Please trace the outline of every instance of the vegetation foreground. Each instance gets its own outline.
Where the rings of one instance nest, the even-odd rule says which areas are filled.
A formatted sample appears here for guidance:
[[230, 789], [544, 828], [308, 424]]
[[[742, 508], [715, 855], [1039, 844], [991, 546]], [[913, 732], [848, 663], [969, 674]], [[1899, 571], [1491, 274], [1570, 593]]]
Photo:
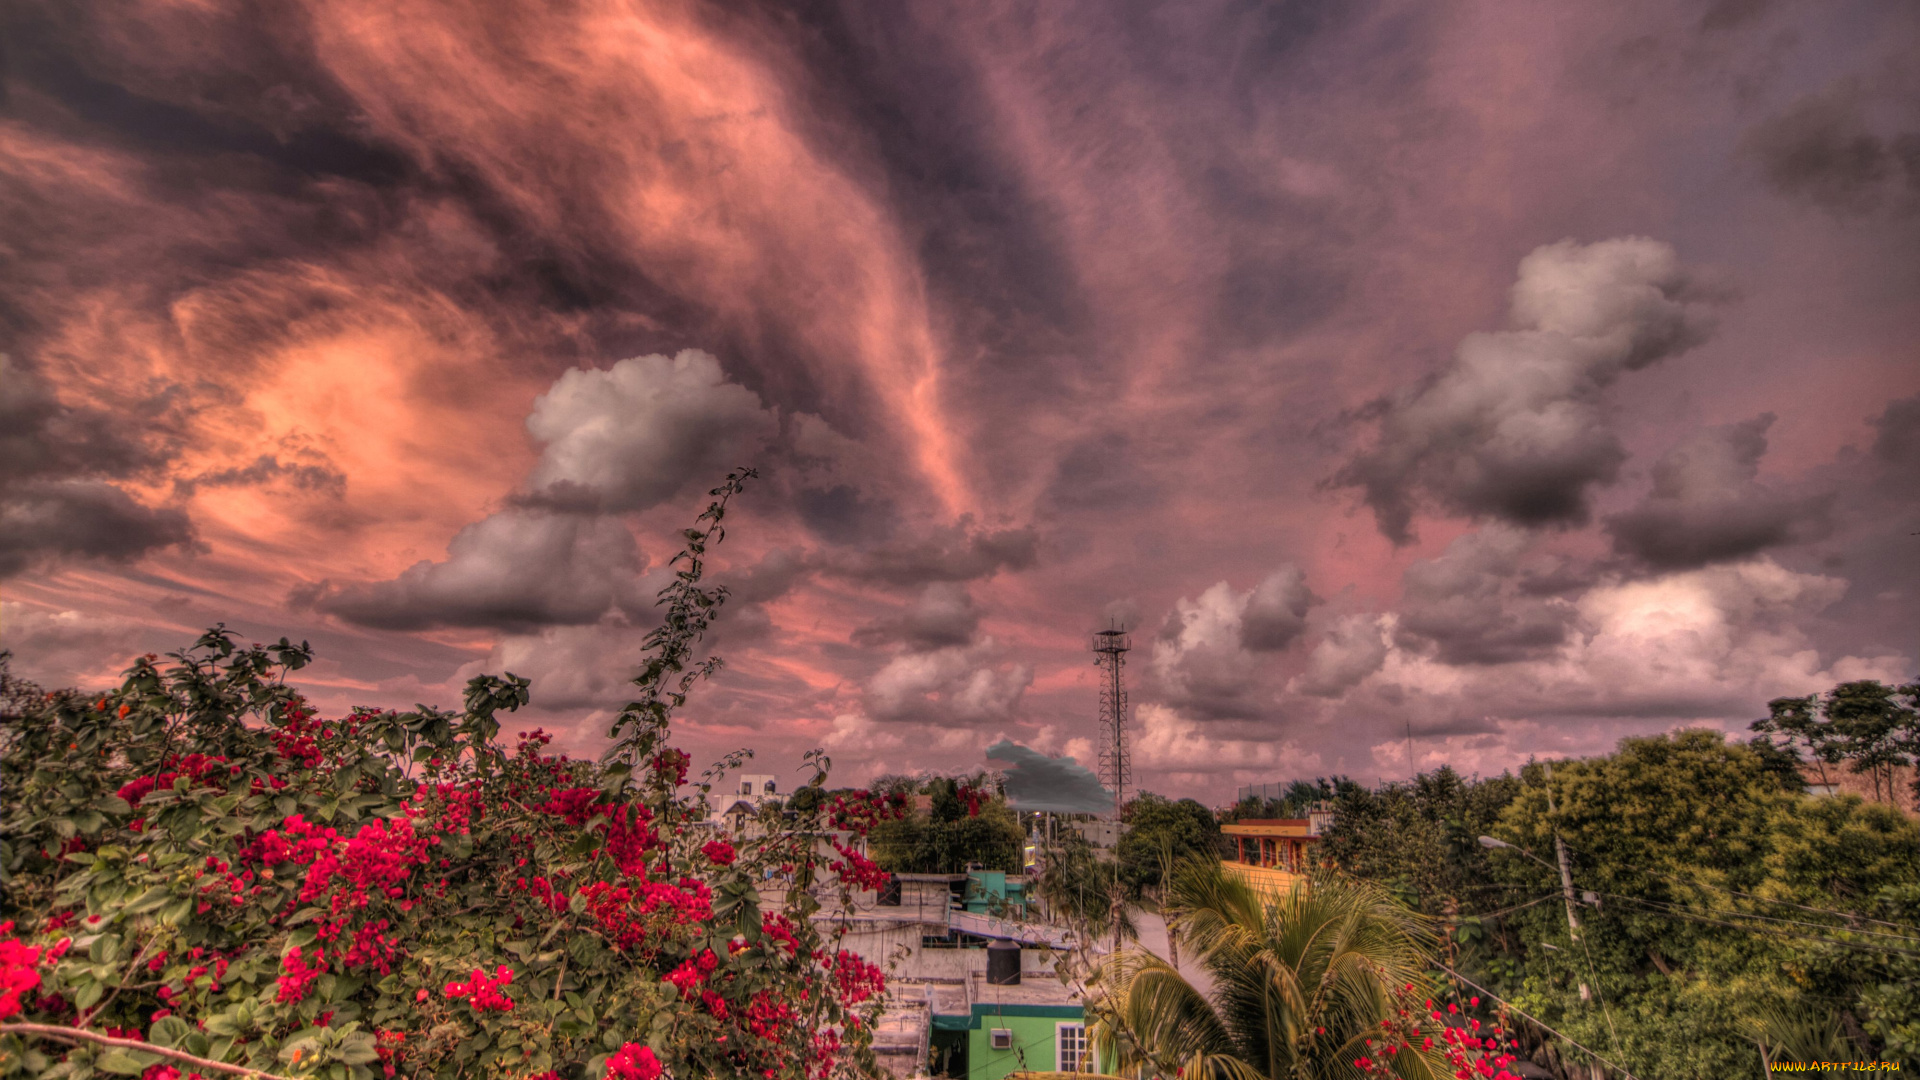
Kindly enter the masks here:
[[[688, 784], [688, 755], [667, 744], [670, 714], [714, 663], [694, 664], [693, 647], [726, 594], [701, 588], [702, 561], [746, 472], [731, 477], [690, 533], [633, 701], [613, 724], [611, 748], [599, 763], [546, 755], [538, 731], [503, 750], [496, 716], [529, 700], [525, 680], [479, 677], [468, 686], [463, 711], [358, 712], [323, 721], [283, 681], [311, 659], [305, 644], [244, 648], [219, 629], [168, 660], [141, 658], [118, 690], [95, 698], [10, 684], [5, 739], [5, 922], [0, 924], [0, 1075], [177, 1077], [268, 1074], [366, 1080], [376, 1077], [747, 1077], [807, 1080], [869, 1071], [871, 1023], [883, 1004], [881, 971], [822, 936], [812, 914], [885, 876], [850, 846], [826, 847], [898, 812], [884, 797], [794, 800], [795, 821], [745, 844], [702, 827], [705, 785]], [[826, 760], [811, 755], [816, 794], [826, 780]]]

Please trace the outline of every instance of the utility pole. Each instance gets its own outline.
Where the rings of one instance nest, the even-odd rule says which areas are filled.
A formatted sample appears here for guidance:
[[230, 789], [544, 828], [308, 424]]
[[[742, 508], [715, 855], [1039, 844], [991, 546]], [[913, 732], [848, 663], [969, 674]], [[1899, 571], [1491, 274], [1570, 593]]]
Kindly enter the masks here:
[[[1566, 847], [1557, 827], [1552, 828], [1559, 870], [1570, 933], [1570, 943], [1580, 944], [1580, 926], [1575, 908], [1576, 904], [1570, 870], [1569, 860]], [[1550, 817], [1556, 813], [1551, 783], [1552, 778], [1551, 767], [1550, 762], [1545, 766], [1547, 781], [1547, 795]], [[1591, 1002], [1591, 992], [1588, 984], [1583, 981], [1579, 984], [1580, 999], [1584, 1002]]]

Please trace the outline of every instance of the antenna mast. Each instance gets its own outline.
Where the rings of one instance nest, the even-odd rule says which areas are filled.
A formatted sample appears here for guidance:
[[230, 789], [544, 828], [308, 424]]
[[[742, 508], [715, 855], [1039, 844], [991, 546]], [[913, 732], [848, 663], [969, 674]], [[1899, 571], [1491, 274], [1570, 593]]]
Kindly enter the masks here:
[[1113, 819], [1119, 821], [1126, 797], [1126, 788], [1132, 783], [1130, 749], [1126, 728], [1127, 698], [1122, 676], [1126, 654], [1130, 649], [1130, 638], [1121, 627], [1094, 633], [1092, 643], [1096, 665], [1100, 670], [1100, 742], [1098, 758], [1100, 782], [1112, 790], [1114, 802]]

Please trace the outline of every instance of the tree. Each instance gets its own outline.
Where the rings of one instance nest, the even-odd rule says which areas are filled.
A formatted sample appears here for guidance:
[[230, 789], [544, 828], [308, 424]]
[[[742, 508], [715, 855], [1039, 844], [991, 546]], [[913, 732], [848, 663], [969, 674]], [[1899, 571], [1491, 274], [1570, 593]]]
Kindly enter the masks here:
[[[1869, 776], [1877, 800], [1893, 798], [1895, 768], [1914, 765], [1920, 754], [1920, 683], [1891, 686], [1870, 680], [1843, 683], [1822, 694], [1775, 699], [1769, 703], [1769, 715], [1750, 726], [1797, 760], [1802, 746], [1826, 783], [1833, 783], [1828, 769], [1845, 762], [1853, 773]], [[1912, 791], [1920, 800], [1920, 774], [1915, 775]]]
[[[1539, 901], [1510, 915], [1517, 936], [1511, 997], [1549, 1023], [1643, 1075], [1736, 1075], [1758, 1067], [1756, 1047], [1742, 1034], [1765, 1009], [1784, 1002], [1844, 1015], [1865, 987], [1813, 976], [1805, 960], [1817, 946], [1836, 943], [1858, 963], [1876, 953], [1850, 927], [1881, 888], [1914, 878], [1920, 834], [1902, 814], [1849, 797], [1815, 798], [1786, 794], [1755, 752], [1712, 731], [1693, 730], [1662, 737], [1623, 740], [1616, 754], [1580, 761], [1530, 765], [1493, 834], [1535, 856], [1502, 850], [1496, 874], [1519, 889], [1514, 902]], [[1556, 833], [1568, 847], [1576, 894], [1594, 894], [1578, 905], [1579, 941], [1571, 937], [1553, 863]], [[1591, 989], [1591, 1001], [1576, 992], [1583, 983]]]
[[1377, 1077], [1438, 1078], [1486, 1059], [1485, 1076], [1508, 1078], [1507, 1061], [1475, 1019], [1471, 1028], [1447, 1027], [1431, 1001], [1418, 1002], [1435, 941], [1430, 925], [1374, 885], [1346, 876], [1322, 873], [1282, 897], [1267, 897], [1223, 873], [1217, 861], [1195, 859], [1176, 870], [1169, 888], [1169, 914], [1214, 982], [1211, 992], [1201, 993], [1165, 960], [1139, 949], [1118, 952], [1100, 965], [1089, 1007], [1094, 1042], [1120, 1072], [1227, 1080]]
[[1122, 874], [1134, 896], [1143, 890], [1160, 886], [1164, 867], [1190, 857], [1219, 858], [1221, 831], [1212, 811], [1193, 799], [1170, 800], [1150, 792], [1143, 792], [1127, 804], [1124, 817], [1127, 829], [1115, 850]]
[[1421, 912], [1438, 920], [1469, 952], [1458, 960], [1489, 974], [1479, 949], [1488, 934], [1502, 934], [1498, 917], [1487, 914], [1508, 907], [1506, 892], [1495, 883], [1489, 852], [1477, 843], [1477, 837], [1488, 832], [1521, 788], [1518, 778], [1508, 775], [1487, 779], [1466, 779], [1447, 766], [1404, 783], [1393, 782], [1372, 791], [1348, 780], [1339, 781], [1332, 796], [1333, 822], [1314, 849], [1316, 859], [1385, 885]]
[[1220, 815], [1220, 822], [1227, 823], [1250, 819], [1295, 818], [1304, 817], [1313, 805], [1331, 799], [1340, 785], [1353, 783], [1343, 777], [1331, 779], [1321, 778], [1311, 781], [1295, 780], [1290, 782], [1278, 798], [1264, 797], [1250, 794], [1238, 801]]
[[1069, 830], [1040, 854], [1036, 888], [1050, 918], [1064, 922], [1072, 930], [1078, 947], [1076, 960], [1082, 973], [1091, 965], [1091, 949], [1096, 942], [1112, 939], [1117, 947], [1121, 941], [1137, 939], [1129, 888], [1116, 862], [1104, 858], [1079, 834]]
[[[469, 682], [462, 710], [371, 711], [321, 718], [286, 681], [312, 658], [306, 643], [245, 647], [220, 626], [170, 658], [141, 657], [118, 689], [101, 695], [26, 690], [9, 679], [0, 731], [5, 890], [0, 911], [0, 1073], [67, 1078], [116, 1073], [160, 1080], [223, 1072], [325, 1077], [569, 1077], [749, 1076], [807, 1080], [866, 1069], [871, 1028], [882, 1002], [882, 973], [823, 936], [811, 914], [872, 884], [879, 871], [848, 844], [825, 866], [814, 851], [821, 831], [858, 830], [889, 811], [878, 798], [783, 824], [771, 813], [752, 840], [703, 828], [705, 783], [688, 785], [688, 755], [670, 745], [670, 717], [718, 660], [694, 663], [692, 653], [726, 594], [702, 585], [703, 559], [747, 473], [730, 476], [687, 537], [639, 678], [602, 763], [547, 755], [538, 730], [501, 747], [499, 717], [530, 700], [527, 680], [484, 676]], [[826, 761], [808, 756], [823, 787]]]
[[[1642, 1075], [1734, 1075], [1759, 1067], [1757, 1040], [1783, 1048], [1835, 1029], [1868, 1056], [1905, 1053], [1919, 1031], [1908, 1020], [1920, 995], [1920, 973], [1906, 953], [1920, 952], [1920, 919], [1900, 891], [1920, 879], [1920, 829], [1901, 811], [1852, 796], [1808, 797], [1780, 771], [1781, 748], [1770, 742], [1731, 745], [1716, 731], [1623, 741], [1615, 753], [1580, 761], [1531, 764], [1518, 775], [1466, 781], [1442, 771], [1372, 790], [1345, 783], [1336, 789], [1336, 821], [1319, 846], [1317, 858], [1381, 884], [1451, 931], [1448, 964]], [[1554, 849], [1556, 833], [1567, 845], [1581, 934], [1571, 937]], [[1540, 1029], [1521, 1030], [1544, 1064], [1579, 1057]], [[1784, 1007], [1798, 1026], [1757, 1035], [1775, 1006]], [[1491, 834], [1525, 850], [1483, 848], [1475, 840]]]
[[[930, 800], [930, 809], [878, 824], [869, 837], [869, 851], [881, 867], [895, 873], [962, 873], [975, 863], [987, 869], [1014, 872], [1021, 870], [1024, 836], [1014, 813], [1001, 794], [991, 789], [980, 775], [962, 778], [932, 777], [914, 784]], [[896, 783], [892, 793], [901, 794]]]

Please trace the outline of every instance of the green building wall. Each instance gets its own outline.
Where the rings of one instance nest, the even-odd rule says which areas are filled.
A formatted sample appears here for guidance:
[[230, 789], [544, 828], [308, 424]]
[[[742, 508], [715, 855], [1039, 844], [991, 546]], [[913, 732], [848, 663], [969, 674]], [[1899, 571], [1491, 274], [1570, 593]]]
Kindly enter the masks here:
[[[1058, 1068], [1056, 1057], [1056, 1026], [1062, 1023], [1084, 1023], [1084, 1009], [1079, 1006], [1020, 1005], [976, 1003], [968, 1019], [966, 1074], [967, 1080], [1000, 1080], [1016, 1070], [1051, 1071]], [[1012, 1032], [1012, 1049], [998, 1050], [991, 1048], [991, 1030], [1004, 1027]]]

